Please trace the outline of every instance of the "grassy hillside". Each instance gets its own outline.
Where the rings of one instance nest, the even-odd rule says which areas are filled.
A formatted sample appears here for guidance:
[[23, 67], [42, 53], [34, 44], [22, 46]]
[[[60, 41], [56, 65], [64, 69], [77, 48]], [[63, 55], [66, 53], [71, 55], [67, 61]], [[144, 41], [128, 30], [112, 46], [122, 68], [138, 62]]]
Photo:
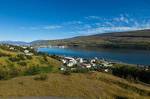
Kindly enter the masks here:
[[[68, 76], [57, 73], [51, 73], [48, 75], [48, 79], [43, 81], [39, 80], [40, 81], [36, 80], [33, 79], [37, 76], [27, 77], [20, 77], [5, 81], [0, 81], [0, 96], [51, 96], [70, 97], [83, 97], [87, 99], [128, 99], [126, 98], [133, 99], [149, 99], [150, 95], [150, 87], [145, 85], [136, 84], [114, 76], [108, 74], [95, 72], [96, 73], [89, 73], [83, 74], [77, 73], [79, 74], [73, 74]], [[84, 97], [88, 97], [89, 98], [86, 98]]]
[[87, 99], [121, 99], [134, 99], [149, 99], [150, 95], [150, 87], [148, 84], [138, 83], [132, 80], [130, 82], [124, 79], [114, 76], [113, 75], [100, 72], [94, 72], [76, 73], [72, 73], [69, 75], [65, 75], [63, 71], [62, 73], [58, 70], [59, 66], [60, 68], [61, 62], [53, 58], [57, 58], [57, 56], [52, 56], [54, 57], [48, 55], [37, 53], [33, 50], [29, 48], [25, 48], [27, 49], [34, 54], [29, 56], [24, 53], [25, 49], [21, 47], [17, 46], [5, 45], [0, 45], [0, 96], [5, 97], [14, 96], [18, 97], [19, 96], [48, 96], [69, 97], [79, 97]]
[[[22, 47], [12, 46], [0, 46], [0, 80], [7, 79], [19, 76], [30, 75], [38, 74], [44, 72], [53, 72], [57, 71], [58, 67], [62, 64], [60, 62], [54, 59], [49, 56], [39, 55], [33, 52], [33, 55], [30, 56], [25, 54], [23, 51], [24, 49], [20, 48]], [[11, 50], [9, 49], [13, 47], [13, 50]], [[27, 49], [30, 51], [31, 51], [31, 49]]]
[[146, 49], [150, 49], [150, 30], [142, 30], [138, 31], [125, 32], [113, 33], [109, 33], [101, 34], [86, 36], [74, 37], [74, 38], [59, 40], [53, 40], [37, 41], [31, 43], [35, 46], [44, 45], [64, 45], [71, 46], [88, 47], [92, 47], [101, 48], [99, 47], [106, 48], [127, 48]]

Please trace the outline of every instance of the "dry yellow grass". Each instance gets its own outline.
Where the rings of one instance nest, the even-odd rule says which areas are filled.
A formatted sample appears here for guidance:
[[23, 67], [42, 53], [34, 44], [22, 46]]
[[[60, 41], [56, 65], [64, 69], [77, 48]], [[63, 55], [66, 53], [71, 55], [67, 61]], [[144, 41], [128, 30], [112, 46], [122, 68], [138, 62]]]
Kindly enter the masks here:
[[[125, 80], [108, 74], [100, 73], [94, 72], [96, 73], [78, 74], [74, 74], [67, 76], [57, 73], [52, 73], [48, 74], [48, 80], [42, 81], [37, 81], [33, 79], [34, 77], [35, 76], [25, 77], [20, 77], [9, 80], [4, 81], [0, 81], [0, 96], [55, 96], [66, 97], [64, 96], [71, 97], [84, 97], [92, 99], [115, 99], [116, 96], [123, 97], [125, 97], [133, 99], [149, 99], [150, 97], [150, 87], [139, 84], [131, 83]], [[141, 92], [139, 91], [142, 90]]]
[[11, 56], [18, 54], [15, 52], [4, 50], [0, 48], [0, 53], [3, 53], [7, 55], [13, 55]]

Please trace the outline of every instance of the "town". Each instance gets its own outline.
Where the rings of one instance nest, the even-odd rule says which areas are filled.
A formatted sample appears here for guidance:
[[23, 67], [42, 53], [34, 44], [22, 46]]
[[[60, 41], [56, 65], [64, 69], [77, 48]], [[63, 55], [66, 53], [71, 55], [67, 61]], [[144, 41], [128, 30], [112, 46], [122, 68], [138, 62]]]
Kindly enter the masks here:
[[[50, 54], [38, 51], [37, 49], [32, 46], [18, 46], [6, 44], [0, 44], [1, 52], [1, 58], [6, 57], [7, 61], [11, 61], [9, 62], [13, 64], [16, 62], [19, 66], [27, 66], [29, 61], [32, 63], [36, 63], [35, 64], [31, 64], [31, 67], [36, 67], [34, 71], [30, 70], [35, 74], [39, 72], [39, 66], [44, 66], [40, 63], [45, 64], [46, 64], [48, 69], [43, 69], [49, 72], [52, 71], [48, 68], [56, 68], [54, 69], [55, 73], [56, 71], [62, 74], [69, 75], [73, 73], [83, 73], [98, 72], [102, 72], [117, 76], [121, 77], [122, 78], [138, 81], [143, 81], [141, 82], [149, 83], [149, 76], [150, 66], [146, 65], [129, 64], [121, 62], [109, 60], [108, 59], [93, 57], [95, 58], [87, 58], [77, 57], [65, 56]], [[50, 62], [50, 60], [55, 60], [55, 66], [52, 66], [53, 62]], [[35, 59], [39, 61], [34, 61]], [[38, 62], [40, 65], [37, 65]], [[143, 74], [141, 75], [138, 74]], [[57, 67], [56, 65], [57, 63]]]
[[[99, 71], [104, 72], [111, 73], [114, 66], [115, 67], [117, 65], [127, 65], [134, 66], [141, 69], [148, 71], [150, 68], [150, 66], [145, 65], [133, 64], [129, 64], [117, 61], [108, 60], [103, 58], [97, 58], [97, 57], [86, 59], [87, 58], [75, 57], [68, 56], [66, 57], [67, 56], [53, 55], [47, 55], [50, 56], [60, 61], [61, 61], [62, 64], [59, 69], [61, 70], [59, 71], [68, 71], [68, 70], [72, 72], [77, 72], [94, 71]], [[23, 52], [19, 53], [27, 56], [32, 56], [36, 53], [37, 54], [45, 54], [47, 53], [42, 53], [37, 51], [36, 48], [35, 48], [31, 46], [18, 46], [6, 44], [0, 44], [1, 46], [5, 45], [5, 47], [11, 51], [23, 50], [21, 51]], [[64, 48], [64, 46], [55, 46], [58, 47]], [[56, 57], [53, 57], [54, 56]]]
[[61, 71], [65, 71], [69, 70], [73, 72], [78, 72], [93, 71], [100, 71], [107, 72], [111, 72], [111, 67], [112, 67], [114, 63], [112, 62], [110, 62], [104, 59], [99, 59], [96, 57], [92, 59], [79, 58], [69, 57], [61, 57], [60, 61], [61, 60], [63, 64], [60, 68]]

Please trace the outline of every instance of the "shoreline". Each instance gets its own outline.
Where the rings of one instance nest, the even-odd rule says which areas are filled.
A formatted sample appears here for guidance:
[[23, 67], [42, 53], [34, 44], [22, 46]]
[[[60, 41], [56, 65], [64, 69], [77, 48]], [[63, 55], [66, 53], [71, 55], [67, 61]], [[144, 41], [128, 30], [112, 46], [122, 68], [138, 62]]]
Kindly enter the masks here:
[[[101, 52], [102, 54], [103, 50], [105, 52], [109, 52], [109, 50], [110, 50], [111, 53], [111, 49], [107, 49], [106, 50], [104, 49], [94, 51], [86, 49], [82, 49], [83, 48], [80, 49], [76, 48], [68, 47], [64, 48], [56, 47], [41, 47], [36, 49], [38, 53], [39, 52], [46, 53], [50, 55], [63, 56], [63, 57], [68, 56], [69, 57], [80, 58], [91, 59], [95, 57], [98, 57], [96, 56], [89, 57], [85, 56], [87, 57], [83, 56], [69, 55], [65, 55], [65, 52], [64, 55], [59, 54], [58, 55], [56, 51], [56, 54], [50, 53], [47, 51], [43, 52], [45, 51], [41, 51], [39, 50], [38, 52], [38, 49], [42, 48], [47, 49], [54, 49], [52, 48], [56, 49], [54, 48], [58, 49], [62, 50], [61, 49], [63, 50], [68, 49], [72, 51], [73, 51], [77, 52], [76, 51], [80, 52], [80, 50], [84, 51], [83, 52], [88, 50], [88, 51], [92, 53], [93, 52], [97, 52], [95, 53]], [[132, 65], [144, 67], [145, 66], [149, 66], [150, 64], [143, 64], [145, 63], [141, 64], [133, 63], [124, 62], [120, 60], [113, 59], [101, 57], [98, 56], [99, 59], [104, 59], [110, 62], [112, 62], [122, 64]], [[121, 49], [124, 51], [126, 51], [126, 49]]]

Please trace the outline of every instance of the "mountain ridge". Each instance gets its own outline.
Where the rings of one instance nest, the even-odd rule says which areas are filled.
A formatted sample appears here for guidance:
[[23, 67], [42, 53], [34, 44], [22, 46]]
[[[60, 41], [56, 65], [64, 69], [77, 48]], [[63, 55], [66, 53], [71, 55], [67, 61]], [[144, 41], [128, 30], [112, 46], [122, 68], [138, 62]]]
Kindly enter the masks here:
[[28, 46], [31, 44], [29, 42], [19, 41], [10, 41], [6, 40], [8, 41], [0, 41], [0, 44], [4, 44], [17, 45], [21, 45], [19, 46], [23, 45]]
[[150, 29], [146, 29], [148, 30], [140, 30], [132, 31], [120, 32], [104, 33], [91, 35], [83, 36], [79, 36], [70, 38], [54, 40], [36, 40], [31, 42], [15, 41], [0, 41], [1, 44], [7, 44], [24, 46], [33, 46], [37, 47], [46, 46], [60, 46], [77, 47], [86, 47], [103, 48], [122, 48], [139, 49], [150, 49]]
[[71, 38], [66, 39], [54, 40], [41, 40], [37, 42], [38, 41], [33, 41], [31, 44], [34, 46], [42, 46], [57, 45], [57, 46], [61, 45], [77, 47], [86, 47], [107, 48], [126, 48], [146, 49], [150, 49], [150, 31], [149, 29], [147, 30], [139, 30], [135, 31], [121, 32], [105, 33], [92, 35], [84, 36], [79, 36]]

